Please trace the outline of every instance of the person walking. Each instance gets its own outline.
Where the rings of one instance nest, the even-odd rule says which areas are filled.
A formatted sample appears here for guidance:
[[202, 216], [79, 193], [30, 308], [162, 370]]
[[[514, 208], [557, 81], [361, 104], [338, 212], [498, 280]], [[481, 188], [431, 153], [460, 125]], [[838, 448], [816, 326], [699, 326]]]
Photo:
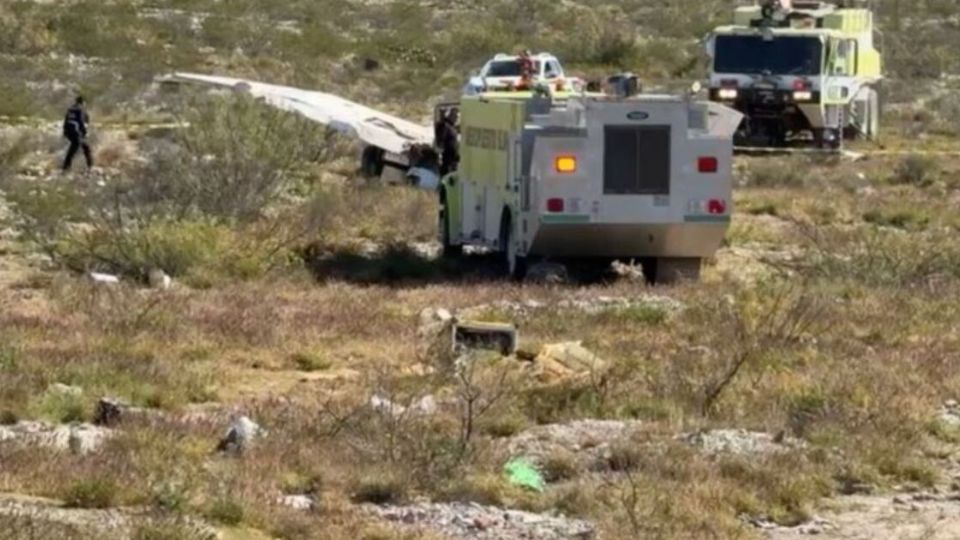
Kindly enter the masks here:
[[92, 169], [93, 163], [91, 148], [86, 139], [88, 135], [89, 116], [86, 110], [84, 98], [79, 95], [72, 106], [68, 109], [64, 119], [63, 128], [63, 135], [70, 143], [63, 165], [63, 172], [71, 169], [73, 159], [78, 151], [82, 150], [85, 158], [88, 170]]

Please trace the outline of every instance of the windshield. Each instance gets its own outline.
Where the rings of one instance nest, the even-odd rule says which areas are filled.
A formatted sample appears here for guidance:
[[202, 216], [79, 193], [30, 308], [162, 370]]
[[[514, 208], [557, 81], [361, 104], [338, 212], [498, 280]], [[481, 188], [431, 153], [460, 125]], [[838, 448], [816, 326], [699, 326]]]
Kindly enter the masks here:
[[815, 75], [821, 73], [822, 44], [819, 39], [810, 37], [777, 37], [769, 41], [764, 40], [762, 36], [718, 36], [716, 40], [716, 49], [714, 71], [718, 73], [730, 73], [796, 75]]
[[[520, 62], [517, 60], [507, 60], [505, 61], [495, 61], [490, 64], [485, 76], [490, 77], [518, 77], [522, 76]], [[540, 72], [540, 61], [533, 61], [533, 73], [536, 74]]]

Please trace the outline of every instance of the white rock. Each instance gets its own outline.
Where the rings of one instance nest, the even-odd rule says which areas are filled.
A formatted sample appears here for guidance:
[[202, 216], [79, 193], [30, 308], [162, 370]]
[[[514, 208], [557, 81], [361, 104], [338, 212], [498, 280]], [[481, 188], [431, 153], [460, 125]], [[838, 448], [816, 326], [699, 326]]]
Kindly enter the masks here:
[[172, 286], [173, 283], [172, 278], [160, 269], [152, 269], [148, 274], [148, 279], [150, 287], [154, 289], [165, 290], [169, 290]]
[[52, 383], [47, 389], [47, 393], [65, 396], [77, 397], [82, 396], [83, 392], [82, 388], [61, 383]]
[[711, 455], [731, 454], [744, 456], [782, 453], [794, 448], [801, 448], [806, 445], [803, 441], [785, 437], [781, 442], [774, 436], [767, 433], [745, 431], [747, 430], [711, 430], [702, 432], [682, 435], [679, 437], [691, 445], [699, 448], [704, 454]]
[[454, 320], [454, 316], [448, 309], [442, 308], [426, 308], [420, 312], [419, 318], [420, 322], [418, 332], [423, 337], [435, 335], [447, 327]]
[[406, 408], [401, 405], [395, 403], [390, 400], [377, 395], [371, 396], [370, 403], [371, 407], [376, 411], [383, 414], [394, 416], [401, 416], [406, 413]]
[[436, 413], [438, 406], [437, 402], [433, 395], [427, 395], [422, 398], [412, 405], [410, 409], [422, 415], [432, 415]]
[[316, 501], [312, 496], [306, 495], [287, 495], [280, 498], [279, 504], [296, 510], [306, 511], [310, 511], [315, 509], [317, 505]]
[[375, 395], [370, 398], [370, 404], [373, 409], [379, 413], [396, 417], [400, 417], [410, 413], [418, 415], [432, 415], [436, 413], [438, 406], [435, 398], [431, 395], [425, 396], [421, 398], [407, 407], [380, 396]]
[[456, 540], [496, 540], [519, 539], [556, 540], [590, 540], [596, 537], [595, 527], [590, 523], [558, 516], [538, 514], [468, 503], [424, 504], [403, 507], [393, 506], [365, 506], [368, 512], [380, 518], [417, 531], [426, 530], [442, 536]]
[[106, 440], [113, 436], [113, 432], [108, 429], [87, 424], [63, 425], [53, 425], [42, 422], [23, 421], [10, 426], [0, 426], [0, 441], [27, 447], [38, 447], [64, 451], [71, 451], [78, 454], [87, 454], [98, 450]]
[[103, 284], [107, 285], [120, 284], [120, 278], [114, 275], [92, 272], [89, 275], [90, 279], [96, 284]]
[[217, 449], [221, 451], [241, 452], [245, 450], [252, 444], [255, 439], [265, 436], [266, 432], [255, 422], [247, 416], [241, 416], [232, 423], [223, 439], [219, 443]]

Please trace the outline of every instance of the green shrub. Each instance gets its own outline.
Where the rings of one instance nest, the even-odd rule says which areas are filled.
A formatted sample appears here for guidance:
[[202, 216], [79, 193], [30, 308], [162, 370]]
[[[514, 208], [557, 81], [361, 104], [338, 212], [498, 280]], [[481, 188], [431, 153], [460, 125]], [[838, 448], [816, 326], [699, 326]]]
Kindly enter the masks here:
[[360, 479], [356, 484], [353, 490], [353, 501], [359, 503], [369, 503], [378, 505], [399, 504], [405, 501], [407, 494], [407, 488], [404, 482], [398, 478], [385, 474], [386, 475], [368, 476]]
[[65, 505], [69, 508], [100, 509], [110, 508], [115, 505], [118, 487], [112, 479], [101, 477], [74, 482], [67, 490], [63, 497]]
[[322, 353], [314, 351], [301, 351], [291, 355], [291, 360], [298, 370], [307, 372], [322, 371], [328, 370], [332, 366], [332, 362], [327, 356]]
[[134, 540], [199, 540], [197, 533], [188, 526], [177, 522], [167, 521], [162, 521], [146, 524], [138, 527], [133, 536]]
[[232, 498], [220, 498], [213, 502], [207, 510], [206, 515], [208, 518], [227, 526], [236, 526], [242, 523], [245, 517], [245, 509], [242, 503]]
[[933, 183], [937, 178], [939, 171], [939, 166], [936, 160], [927, 156], [917, 155], [911, 155], [906, 157], [897, 165], [893, 175], [892, 182], [900, 184], [908, 184], [920, 187], [926, 187]]
[[746, 183], [748, 187], [767, 188], [785, 188], [798, 189], [806, 186], [806, 179], [804, 175], [804, 168], [787, 165], [780, 161], [773, 161], [765, 160], [752, 163], [746, 174]]
[[863, 220], [874, 225], [892, 227], [902, 229], [923, 229], [929, 224], [930, 218], [923, 209], [879, 209], [877, 210], [871, 210], [863, 214]]
[[544, 478], [547, 482], [554, 483], [573, 479], [578, 475], [577, 464], [574, 456], [568, 453], [563, 452], [552, 454], [545, 459], [542, 468]]
[[472, 476], [456, 481], [444, 488], [439, 498], [444, 501], [457, 502], [470, 502], [490, 506], [503, 506], [508, 488], [499, 477], [490, 475], [484, 476]]
[[494, 438], [507, 438], [515, 435], [521, 432], [527, 426], [527, 421], [522, 415], [516, 414], [495, 417], [483, 422], [482, 426], [485, 433]]
[[640, 304], [627, 307], [613, 308], [606, 312], [619, 320], [632, 323], [654, 326], [664, 323], [668, 319], [669, 313], [665, 308], [657, 305]]

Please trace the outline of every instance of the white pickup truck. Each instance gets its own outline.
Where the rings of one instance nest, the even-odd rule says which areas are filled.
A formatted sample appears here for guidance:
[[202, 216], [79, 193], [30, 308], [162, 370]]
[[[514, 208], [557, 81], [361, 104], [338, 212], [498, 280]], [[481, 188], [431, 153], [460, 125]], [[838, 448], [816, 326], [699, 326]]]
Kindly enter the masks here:
[[[464, 95], [474, 95], [485, 92], [521, 89], [523, 82], [521, 57], [516, 55], [498, 54], [484, 65], [482, 69], [472, 74], [463, 90]], [[561, 64], [557, 57], [548, 53], [541, 53], [529, 56], [532, 63], [532, 83], [544, 83], [550, 86], [552, 90], [561, 92], [577, 89], [584, 82], [577, 78], [568, 77], [565, 73]]]

